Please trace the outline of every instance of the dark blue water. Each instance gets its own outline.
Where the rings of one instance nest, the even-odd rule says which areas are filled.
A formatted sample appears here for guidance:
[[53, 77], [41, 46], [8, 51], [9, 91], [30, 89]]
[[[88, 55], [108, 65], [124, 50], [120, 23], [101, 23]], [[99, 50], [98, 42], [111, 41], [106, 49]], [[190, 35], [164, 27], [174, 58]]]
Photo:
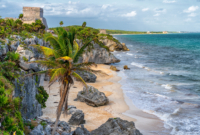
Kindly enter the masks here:
[[[118, 74], [123, 78], [120, 82], [125, 93], [133, 102], [137, 107], [147, 112], [155, 114], [163, 120], [166, 128], [172, 129], [171, 134], [180, 135], [200, 135], [200, 33], [195, 33], [191, 34], [168, 34], [136, 35], [116, 35], [115, 37], [121, 42], [126, 43], [126, 44], [130, 50], [129, 52], [113, 52], [122, 61], [116, 65], [122, 70]], [[122, 69], [123, 65], [127, 65], [132, 69], [129, 71], [125, 71]]]

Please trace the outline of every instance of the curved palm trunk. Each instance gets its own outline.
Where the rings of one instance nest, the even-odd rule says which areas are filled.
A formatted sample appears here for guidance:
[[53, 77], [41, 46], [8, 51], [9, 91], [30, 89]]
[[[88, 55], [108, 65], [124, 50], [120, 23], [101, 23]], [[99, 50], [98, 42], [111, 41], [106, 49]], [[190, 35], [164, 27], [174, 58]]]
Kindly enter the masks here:
[[[58, 122], [60, 118], [62, 110], [64, 103], [66, 103], [67, 103], [69, 91], [70, 86], [69, 88], [69, 83], [65, 84], [67, 85], [62, 84], [64, 87], [65, 85], [64, 90], [61, 95], [62, 95], [61, 99], [60, 100], [59, 105], [57, 109], [57, 116], [56, 120], [52, 134], [53, 135], [55, 134], [56, 128], [58, 124]], [[65, 105], [66, 107], [64, 108], [67, 108], [68, 105], [67, 104]]]

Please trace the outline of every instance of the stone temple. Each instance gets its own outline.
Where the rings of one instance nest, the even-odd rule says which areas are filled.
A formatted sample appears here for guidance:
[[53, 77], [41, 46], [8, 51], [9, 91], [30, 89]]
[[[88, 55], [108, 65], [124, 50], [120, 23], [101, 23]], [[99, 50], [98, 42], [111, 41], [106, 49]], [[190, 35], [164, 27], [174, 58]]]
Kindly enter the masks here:
[[106, 29], [100, 29], [99, 32], [101, 34], [107, 34]]
[[43, 9], [39, 7], [23, 7], [23, 23], [31, 24], [32, 23], [39, 19], [39, 20], [43, 21], [42, 22], [46, 27], [45, 31], [46, 30], [48, 29], [48, 27], [47, 22], [45, 18], [43, 16]]

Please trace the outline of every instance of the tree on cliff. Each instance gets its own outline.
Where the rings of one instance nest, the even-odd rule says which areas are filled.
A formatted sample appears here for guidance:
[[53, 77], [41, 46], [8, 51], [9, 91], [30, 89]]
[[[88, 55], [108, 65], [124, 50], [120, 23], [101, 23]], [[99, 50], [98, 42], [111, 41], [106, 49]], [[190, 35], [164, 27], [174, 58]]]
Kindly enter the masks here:
[[83, 22], [82, 27], [85, 28], [87, 23], [85, 22]]
[[22, 19], [23, 18], [23, 14], [19, 14], [19, 17], [17, 18]]
[[61, 27], [64, 23], [63, 22], [63, 21], [60, 21], [59, 25], [60, 24]]
[[40, 64], [48, 68], [48, 70], [39, 72], [37, 72], [37, 74], [42, 73], [46, 73], [50, 76], [50, 80], [49, 85], [50, 86], [55, 82], [58, 80], [61, 84], [60, 91], [60, 101], [57, 110], [57, 117], [54, 129], [52, 135], [54, 135], [63, 107], [64, 107], [64, 114], [67, 114], [68, 106], [68, 97], [70, 88], [74, 82], [73, 78], [80, 80], [83, 84], [87, 86], [83, 79], [74, 71], [78, 70], [83, 72], [100, 73], [100, 71], [92, 70], [90, 67], [96, 64], [92, 63], [77, 63], [79, 59], [82, 55], [84, 51], [90, 44], [89, 43], [93, 40], [91, 39], [80, 48], [75, 40], [75, 29], [71, 28], [68, 32], [61, 27], [53, 31], [58, 35], [57, 37], [53, 36], [49, 33], [45, 33], [45, 40], [50, 42], [52, 47], [52, 49], [47, 47], [34, 45], [37, 48], [45, 55], [45, 60], [41, 60], [33, 61]]

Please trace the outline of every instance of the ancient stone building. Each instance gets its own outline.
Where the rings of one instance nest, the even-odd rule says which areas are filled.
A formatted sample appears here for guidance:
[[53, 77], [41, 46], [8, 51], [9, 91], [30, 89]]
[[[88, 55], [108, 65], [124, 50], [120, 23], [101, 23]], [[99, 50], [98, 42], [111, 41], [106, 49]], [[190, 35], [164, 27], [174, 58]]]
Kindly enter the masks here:
[[46, 31], [48, 28], [47, 22], [46, 20], [43, 16], [43, 9], [39, 7], [23, 7], [23, 23], [27, 23], [30, 24], [34, 22], [39, 19], [40, 20], [41, 20], [46, 27]]
[[99, 32], [100, 30], [100, 34], [107, 34], [105, 29], [100, 29]]

